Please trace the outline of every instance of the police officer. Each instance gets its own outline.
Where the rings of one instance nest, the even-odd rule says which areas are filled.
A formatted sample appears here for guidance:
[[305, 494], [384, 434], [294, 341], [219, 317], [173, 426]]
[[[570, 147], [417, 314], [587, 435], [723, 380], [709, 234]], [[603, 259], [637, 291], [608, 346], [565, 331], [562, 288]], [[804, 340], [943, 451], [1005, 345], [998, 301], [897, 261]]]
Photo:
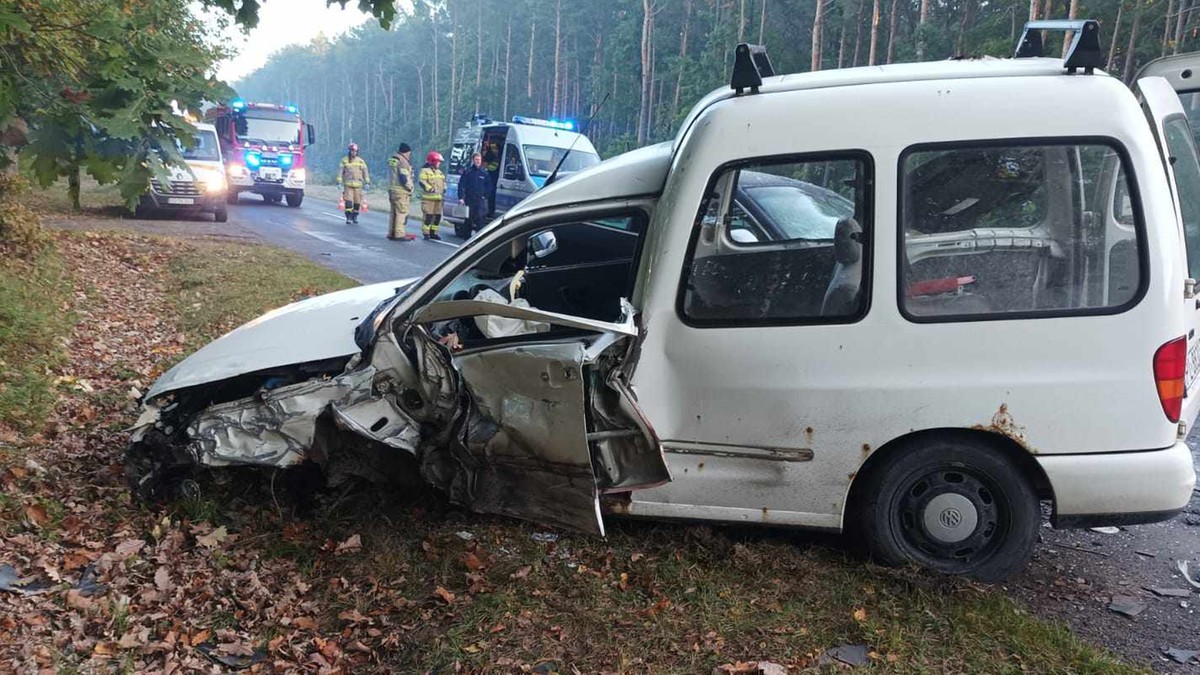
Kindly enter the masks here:
[[439, 169], [444, 157], [437, 151], [430, 151], [427, 155], [427, 161], [420, 171], [418, 178], [421, 189], [421, 202], [423, 217], [422, 231], [425, 239], [434, 240], [442, 239], [438, 234], [446, 185], [445, 176]]
[[490, 173], [482, 165], [482, 155], [477, 152], [472, 155], [472, 166], [461, 175], [458, 184], [458, 194], [460, 198], [460, 203], [468, 206], [468, 217], [463, 231], [457, 233], [464, 238], [468, 237], [483, 227], [488, 211], [488, 199], [492, 189], [492, 181]]
[[337, 179], [338, 186], [343, 186], [343, 195], [345, 214], [347, 224], [357, 223], [359, 210], [363, 200], [363, 185], [369, 186], [371, 182], [367, 165], [359, 155], [358, 144], [350, 143], [347, 155], [341, 159]]
[[389, 190], [390, 212], [388, 239], [395, 240], [407, 241], [416, 237], [407, 234], [406, 227], [409, 204], [414, 189], [413, 176], [413, 169], [411, 165], [411, 147], [406, 143], [401, 143], [396, 153], [389, 160]]

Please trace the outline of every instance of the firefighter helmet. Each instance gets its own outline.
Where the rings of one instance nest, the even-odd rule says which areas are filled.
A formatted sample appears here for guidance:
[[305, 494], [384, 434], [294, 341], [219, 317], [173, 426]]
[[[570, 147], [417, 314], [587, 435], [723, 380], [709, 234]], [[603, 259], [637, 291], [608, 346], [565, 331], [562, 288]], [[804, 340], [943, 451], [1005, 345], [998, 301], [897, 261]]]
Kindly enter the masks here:
[[437, 151], [430, 151], [427, 155], [426, 161], [431, 164], [436, 163], [441, 163], [443, 160], [443, 156]]

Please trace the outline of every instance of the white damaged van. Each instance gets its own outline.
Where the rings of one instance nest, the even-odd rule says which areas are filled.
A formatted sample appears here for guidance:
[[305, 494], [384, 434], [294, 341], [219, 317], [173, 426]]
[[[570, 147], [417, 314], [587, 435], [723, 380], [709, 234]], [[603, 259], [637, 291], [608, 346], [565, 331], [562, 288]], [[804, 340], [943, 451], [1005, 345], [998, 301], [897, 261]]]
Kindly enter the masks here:
[[[1147, 77], [1135, 93], [1098, 69], [1102, 56], [1095, 21], [1031, 23], [1016, 58], [896, 65], [774, 76], [762, 48], [739, 45], [731, 86], [708, 95], [689, 114], [674, 140], [625, 154], [539, 190], [422, 279], [352, 289], [281, 308], [211, 343], [167, 372], [147, 394], [126, 467], [142, 497], [163, 495], [199, 470], [229, 465], [300, 466], [383, 477], [376, 467], [403, 456], [417, 475], [468, 508], [603, 534], [603, 513], [653, 518], [758, 523], [860, 533], [880, 560], [997, 580], [1021, 568], [1032, 552], [1046, 501], [1055, 527], [1145, 523], [1170, 518], [1189, 502], [1195, 482], [1193, 457], [1183, 439], [1199, 408], [1200, 165], [1188, 120], [1167, 80]], [[1039, 30], [1070, 28], [1078, 35], [1066, 61], [1040, 57]]]

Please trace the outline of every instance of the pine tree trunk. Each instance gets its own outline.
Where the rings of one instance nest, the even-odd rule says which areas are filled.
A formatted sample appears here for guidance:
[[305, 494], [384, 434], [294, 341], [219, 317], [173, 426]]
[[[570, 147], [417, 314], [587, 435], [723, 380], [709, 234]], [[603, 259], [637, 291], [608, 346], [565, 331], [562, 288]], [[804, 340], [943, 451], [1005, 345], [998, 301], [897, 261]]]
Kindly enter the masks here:
[[918, 61], [923, 61], [925, 58], [925, 50], [926, 48], [924, 31], [927, 23], [929, 10], [929, 4], [930, 0], [921, 0], [917, 30], [918, 32], [918, 38], [916, 48], [916, 56]]
[[873, 0], [873, 4], [871, 24], [870, 44], [867, 65], [875, 65], [876, 63], [878, 36], [878, 30], [881, 17], [880, 14], [880, 0]]
[[1135, 50], [1137, 35], [1140, 26], [1142, 15], [1142, 11], [1140, 7], [1135, 7], [1135, 13], [1128, 44], [1122, 76], [1122, 80], [1128, 84], [1132, 77], [1135, 58]]
[[534, 90], [534, 81], [533, 72], [534, 68], [535, 42], [537, 22], [536, 24], [536, 13], [531, 22], [530, 47], [529, 52], [527, 74], [527, 99], [533, 100]]
[[502, 120], [509, 120], [508, 112], [510, 85], [511, 51], [512, 41], [512, 20], [513, 16], [511, 9], [508, 16], [506, 40], [505, 45], [504, 78], [502, 113]]
[[[1065, 59], [1070, 45], [1073, 38], [1073, 31], [1067, 31], [1065, 34], [1062, 51], [1062, 58]], [[1070, 0], [1070, 3], [1068, 13], [1068, 19], [1074, 19], [1077, 17], [1079, 8], [1079, 0]]]
[[761, 0], [760, 15], [760, 19], [758, 39], [759, 44], [765, 44], [765, 21], [767, 13], [767, 0]]
[[966, 0], [959, 28], [959, 33], [955, 48], [956, 56], [965, 56], [965, 33], [971, 21], [972, 15], [972, 10], [976, 0]]
[[1168, 0], [1167, 10], [1164, 19], [1164, 23], [1161, 44], [1160, 57], [1166, 55], [1168, 50], [1171, 34], [1172, 18], [1175, 13], [1175, 0]]
[[811, 61], [810, 70], [815, 72], [821, 70], [822, 34], [822, 27], [824, 16], [824, 9], [826, 4], [826, 0], [816, 0], [816, 9], [812, 28], [811, 51]]
[[858, 6], [855, 23], [856, 29], [853, 60], [851, 65], [854, 67], [858, 66], [859, 62], [861, 43], [863, 20], [863, 14], [866, 0], [858, 0]]
[[738, 31], [738, 38], [737, 42], [741, 43], [745, 41], [744, 35], [745, 33], [745, 6], [746, 0], [739, 0]]
[[440, 116], [438, 95], [439, 55], [438, 44], [440, 38], [436, 22], [436, 20], [433, 25], [433, 65], [431, 87], [433, 130], [433, 135], [435, 138], [440, 137]]
[[562, 84], [561, 75], [561, 0], [556, 0], [555, 7], [555, 40], [553, 93], [551, 111], [552, 116], [558, 116], [560, 112], [561, 101], [560, 94]]
[[446, 112], [448, 121], [447, 128], [449, 136], [449, 143], [452, 144], [454, 131], [454, 113], [457, 103], [456, 99], [459, 85], [457, 51], [457, 40], [459, 29], [456, 15], [451, 12], [451, 58], [450, 63], [451, 73], [450, 96], [448, 108]]
[[651, 81], [650, 43], [653, 15], [652, 0], [642, 0], [643, 10], [643, 16], [641, 46], [641, 93], [637, 129], [637, 143], [639, 147], [645, 145], [648, 137], [648, 125]]
[[672, 115], [678, 111], [685, 63], [687, 59], [690, 24], [693, 0], [684, 0], [684, 16], [680, 41], [679, 59], [676, 66], [677, 70], [677, 74], [672, 103]]
[[893, 0], [890, 12], [889, 21], [889, 33], [886, 60], [887, 65], [893, 63], [894, 58], [895, 38], [899, 0]]
[[843, 68], [844, 64], [846, 41], [845, 21], [843, 16], [843, 20], [840, 22], [839, 33], [837, 67], [839, 69]]
[[1119, 0], [1118, 5], [1118, 12], [1114, 23], [1114, 27], [1107, 59], [1105, 63], [1105, 69], [1110, 71], [1114, 62], [1117, 44], [1120, 33], [1121, 23], [1123, 11], [1123, 6], [1126, 0]]
[[484, 44], [484, 37], [482, 31], [482, 3], [479, 3], [477, 11], [477, 27], [476, 40], [477, 63], [474, 99], [474, 114], [478, 114], [480, 110], [480, 95], [482, 83], [482, 52]]
[[1191, 7], [1195, 2], [1187, 0], [1180, 0], [1180, 4], [1175, 24], [1175, 27], [1171, 49], [1172, 54], [1179, 54], [1181, 42], [1182, 44], [1186, 24], [1186, 20], [1190, 13]]

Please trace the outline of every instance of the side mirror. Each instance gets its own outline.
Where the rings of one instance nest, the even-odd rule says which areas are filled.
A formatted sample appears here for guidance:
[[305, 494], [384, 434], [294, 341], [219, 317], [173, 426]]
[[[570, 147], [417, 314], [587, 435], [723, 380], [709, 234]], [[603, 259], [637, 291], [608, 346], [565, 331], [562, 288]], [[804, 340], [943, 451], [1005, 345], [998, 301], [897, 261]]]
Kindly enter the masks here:
[[728, 230], [730, 238], [733, 242], [740, 244], [749, 244], [758, 243], [758, 237], [748, 229], [742, 228]]
[[316, 137], [314, 125], [310, 123], [306, 125], [307, 145], [313, 145], [316, 141]]
[[558, 250], [556, 236], [552, 230], [547, 230], [538, 233], [532, 236], [529, 241], [529, 249], [534, 258], [543, 258], [553, 253]]

